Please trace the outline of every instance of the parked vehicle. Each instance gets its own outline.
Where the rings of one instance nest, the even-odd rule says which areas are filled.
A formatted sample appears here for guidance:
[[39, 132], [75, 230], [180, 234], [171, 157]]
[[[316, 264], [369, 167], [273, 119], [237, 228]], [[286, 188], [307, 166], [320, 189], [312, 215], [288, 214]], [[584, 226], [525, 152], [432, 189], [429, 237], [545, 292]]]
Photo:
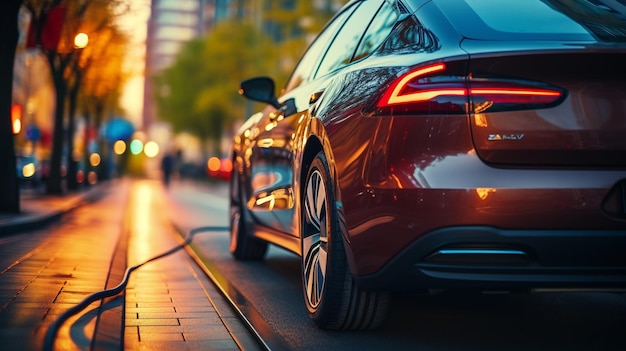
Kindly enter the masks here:
[[213, 179], [226, 182], [230, 179], [232, 170], [232, 161], [229, 157], [221, 158], [215, 156], [208, 159], [206, 166], [206, 171], [209, 177]]
[[595, 288], [611, 290], [626, 287], [626, 12], [609, 0], [579, 1], [537, 0], [515, 1], [431, 0], [370, 1], [350, 1], [327, 25], [305, 53], [278, 98], [272, 78], [252, 78], [241, 83], [240, 92], [249, 99], [266, 103], [265, 109], [246, 120], [234, 139], [232, 155], [230, 252], [239, 260], [263, 259], [269, 242], [301, 256], [304, 300], [311, 317], [323, 329], [373, 329], [384, 320], [391, 292], [454, 289], [506, 290]]

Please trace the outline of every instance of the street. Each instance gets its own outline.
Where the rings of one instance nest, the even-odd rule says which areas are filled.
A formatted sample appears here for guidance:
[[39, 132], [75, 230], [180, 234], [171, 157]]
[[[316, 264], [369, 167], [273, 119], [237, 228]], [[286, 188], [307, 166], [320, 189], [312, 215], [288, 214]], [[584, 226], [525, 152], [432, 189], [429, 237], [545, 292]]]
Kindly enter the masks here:
[[[199, 235], [194, 239], [199, 255], [206, 259], [226, 280], [230, 289], [235, 291], [263, 317], [264, 322], [293, 350], [379, 350], [383, 349], [404, 350], [585, 350], [626, 350], [626, 335], [623, 331], [626, 324], [626, 295], [609, 293], [551, 293], [484, 295], [479, 293], [428, 295], [394, 295], [391, 314], [379, 330], [363, 332], [327, 332], [318, 329], [308, 317], [302, 299], [300, 271], [300, 258], [272, 246], [264, 262], [238, 262], [232, 259], [228, 251], [228, 233], [215, 234]], [[228, 225], [226, 187], [200, 190], [178, 183], [169, 192], [177, 209], [176, 216], [187, 218], [178, 224], [186, 231], [196, 226], [209, 225]]]
[[[626, 294], [592, 292], [513, 294], [445, 293], [434, 295], [410, 294], [393, 296], [390, 316], [380, 329], [364, 332], [329, 332], [318, 329], [308, 316], [302, 301], [300, 259], [291, 253], [272, 247], [263, 262], [239, 262], [232, 259], [228, 250], [229, 232], [216, 230], [195, 234], [191, 247], [230, 298], [244, 314], [271, 350], [521, 350], [626, 350]], [[227, 183], [204, 184], [174, 181], [166, 191], [158, 181], [129, 180], [127, 186], [104, 184], [107, 195], [95, 202], [81, 207], [46, 229], [0, 237], [2, 308], [0, 312], [0, 342], [17, 350], [38, 350], [45, 331], [53, 318], [86, 295], [73, 293], [70, 287], [57, 296], [63, 303], [46, 310], [37, 305], [37, 301], [53, 299], [62, 284], [71, 287], [89, 283], [95, 291], [106, 284], [108, 263], [98, 258], [97, 251], [110, 258], [120, 247], [118, 240], [128, 240], [128, 266], [153, 257], [156, 231], [164, 238], [177, 236], [169, 220], [183, 237], [193, 228], [205, 226], [226, 227], [228, 223]], [[72, 320], [60, 334], [56, 345], [69, 345], [83, 339], [89, 339], [96, 319], [88, 313]], [[172, 260], [163, 259], [140, 269], [134, 274], [145, 279], [166, 281]], [[49, 275], [51, 266], [60, 269], [63, 264], [74, 265], [76, 273], [71, 277]], [[143, 341], [130, 342], [127, 314], [125, 350], [140, 349]], [[188, 337], [210, 333], [208, 325], [196, 325]], [[40, 276], [28, 276], [22, 271], [35, 265], [42, 266]], [[83, 247], [83, 254], [77, 257], [67, 255], [69, 248], [77, 245]], [[127, 299], [136, 299], [137, 306], [144, 302], [136, 286]], [[193, 308], [199, 311], [209, 310], [209, 303], [202, 307], [196, 302]], [[177, 241], [169, 239], [160, 246], [174, 247]], [[152, 296], [151, 307], [158, 310], [158, 300]], [[18, 283], [27, 285], [15, 295]], [[122, 228], [126, 228], [131, 238], [124, 237]], [[215, 289], [208, 292], [211, 297], [219, 295]], [[86, 349], [79, 346], [62, 349]], [[30, 297], [30, 303], [20, 299]]]
[[0, 113], [0, 332], [0, 351], [218, 350], [223, 351], [411, 350], [428, 351], [626, 351], [626, 0], [529, 0], [523, 1], [415, 0], [215, 1], [205, 0], [3, 0], [0, 6]]

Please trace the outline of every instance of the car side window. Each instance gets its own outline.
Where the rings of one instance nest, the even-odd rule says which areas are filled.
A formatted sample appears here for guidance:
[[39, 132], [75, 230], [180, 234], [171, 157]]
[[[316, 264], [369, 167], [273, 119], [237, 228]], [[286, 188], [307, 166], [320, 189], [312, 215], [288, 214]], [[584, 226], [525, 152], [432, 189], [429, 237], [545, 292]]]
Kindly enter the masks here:
[[342, 67], [350, 63], [364, 32], [374, 15], [380, 7], [381, 2], [377, 1], [363, 1], [361, 5], [354, 12], [342, 27], [330, 46], [327, 51], [314, 77], [324, 76], [327, 73]]
[[317, 37], [310, 46], [302, 57], [291, 75], [285, 88], [285, 92], [290, 91], [310, 80], [318, 65], [320, 60], [329, 44], [335, 36], [337, 32], [357, 6], [352, 6], [352, 7], [342, 12], [330, 23], [326, 27]]
[[368, 28], [363, 38], [359, 44], [359, 46], [354, 56], [353, 61], [355, 61], [370, 55], [374, 50], [380, 46], [392, 30], [397, 21], [398, 17], [397, 13], [393, 7], [388, 2], [384, 2], [382, 6], [375, 16]]

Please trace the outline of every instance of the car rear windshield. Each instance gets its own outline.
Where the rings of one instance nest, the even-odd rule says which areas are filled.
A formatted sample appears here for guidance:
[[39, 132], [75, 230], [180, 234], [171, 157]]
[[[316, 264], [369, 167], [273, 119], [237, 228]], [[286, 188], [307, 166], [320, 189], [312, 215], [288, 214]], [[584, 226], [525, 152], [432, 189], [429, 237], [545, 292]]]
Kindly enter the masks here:
[[436, 1], [436, 3], [465, 38], [483, 40], [550, 40], [579, 41], [626, 42], [626, 0], [470, 0]]

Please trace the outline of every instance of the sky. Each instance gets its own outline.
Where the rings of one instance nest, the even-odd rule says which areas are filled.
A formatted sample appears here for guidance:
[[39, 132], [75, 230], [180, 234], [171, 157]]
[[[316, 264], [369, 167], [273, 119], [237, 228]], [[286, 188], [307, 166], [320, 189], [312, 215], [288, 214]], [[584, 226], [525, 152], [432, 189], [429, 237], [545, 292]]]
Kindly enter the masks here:
[[141, 122], [143, 107], [144, 77], [145, 59], [145, 42], [147, 30], [147, 23], [150, 13], [150, 0], [134, 0], [129, 1], [131, 8], [129, 12], [119, 19], [120, 28], [131, 36], [131, 45], [125, 61], [129, 68], [133, 73], [131, 78], [124, 88], [124, 92], [121, 100], [121, 104], [128, 113], [127, 118], [137, 127], [141, 127]]

